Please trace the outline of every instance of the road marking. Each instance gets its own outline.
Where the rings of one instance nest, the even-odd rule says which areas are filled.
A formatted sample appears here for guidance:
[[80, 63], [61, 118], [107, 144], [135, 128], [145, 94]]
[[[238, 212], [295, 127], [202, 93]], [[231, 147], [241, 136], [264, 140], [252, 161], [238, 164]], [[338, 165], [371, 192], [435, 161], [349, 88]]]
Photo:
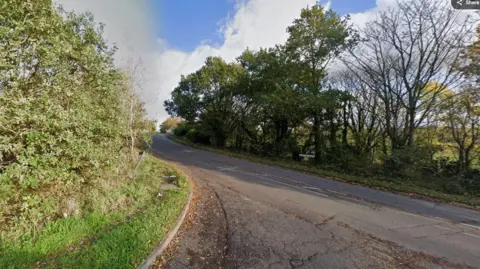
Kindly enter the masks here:
[[[236, 170], [234, 171], [253, 176], [255, 176], [269, 181], [278, 183], [297, 189], [311, 192], [319, 195], [325, 197], [330, 197], [327, 195], [316, 191], [312, 191], [311, 189], [327, 191], [327, 192], [334, 193], [340, 195], [346, 196], [358, 201], [363, 201], [358, 199], [351, 197], [347, 194], [335, 191], [329, 189], [325, 189], [306, 183], [282, 177], [267, 174], [263, 174], [247, 173]], [[411, 216], [417, 218], [422, 217], [426, 217], [421, 214], [417, 213], [411, 213], [399, 210], [400, 213]], [[295, 183], [305, 185], [301, 187], [293, 185], [277, 180], [272, 179], [266, 177], [271, 177]], [[471, 224], [459, 223], [465, 226], [477, 229], [480, 229], [480, 226], [470, 225]], [[447, 222], [450, 220], [439, 217], [432, 216], [436, 219]], [[477, 235], [473, 237], [478, 237]]]
[[446, 222], [450, 222], [450, 220], [443, 218], [434, 216], [435, 219], [441, 220]]
[[403, 211], [399, 211], [400, 213], [411, 216], [419, 218], [418, 217], [421, 215], [416, 214]]
[[232, 171], [236, 169], [235, 165], [234, 167], [230, 167], [228, 166], [226, 167], [217, 167], [217, 170], [224, 171]]
[[435, 227], [446, 230], [452, 231], [456, 231], [456, 230], [444, 227], [436, 225], [433, 227]]
[[335, 191], [328, 189], [323, 189], [326, 191], [337, 194], [347, 196], [347, 194]]
[[257, 174], [247, 173], [240, 171], [236, 170], [236, 172], [258, 177], [269, 181], [274, 182], [287, 186], [297, 189], [310, 192], [324, 197], [329, 197], [328, 195], [318, 192], [303, 188], [293, 185], [279, 181], [268, 178], [265, 177]]
[[322, 190], [320, 188], [307, 186], [301, 186], [305, 189], [309, 189], [318, 190]]
[[465, 235], [473, 237], [478, 238], [480, 239], [480, 236], [479, 236], [472, 234], [468, 233], [464, 233]]
[[480, 227], [475, 225], [466, 224], [464, 223], [460, 223], [460, 224], [471, 228], [480, 229]]

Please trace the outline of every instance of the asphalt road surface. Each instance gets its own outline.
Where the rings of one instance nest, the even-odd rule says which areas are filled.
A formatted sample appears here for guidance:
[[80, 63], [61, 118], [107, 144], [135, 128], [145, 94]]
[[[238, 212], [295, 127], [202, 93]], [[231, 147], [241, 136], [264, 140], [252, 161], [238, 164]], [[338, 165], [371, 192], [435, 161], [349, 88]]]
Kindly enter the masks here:
[[187, 147], [171, 141], [163, 135], [155, 135], [153, 141], [153, 151], [162, 157], [178, 164], [196, 179], [209, 184], [218, 197], [225, 214], [227, 230], [227, 247], [223, 264], [223, 268], [457, 268], [480, 267], [480, 212], [450, 205], [431, 202], [348, 184], [288, 170], [254, 163]]

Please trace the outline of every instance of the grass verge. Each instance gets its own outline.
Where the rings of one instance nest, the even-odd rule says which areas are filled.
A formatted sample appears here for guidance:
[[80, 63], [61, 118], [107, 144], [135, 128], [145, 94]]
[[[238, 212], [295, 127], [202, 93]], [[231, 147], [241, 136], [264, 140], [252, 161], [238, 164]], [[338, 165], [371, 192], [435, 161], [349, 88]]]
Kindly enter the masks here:
[[[82, 217], [76, 217], [64, 218], [47, 224], [43, 230], [35, 237], [24, 237], [14, 242], [0, 242], [0, 268], [22, 268], [35, 267], [58, 268], [131, 268], [140, 264], [151, 252], [175, 223], [188, 198], [188, 183], [185, 176], [167, 164], [148, 154], [140, 166], [136, 178], [121, 187], [121, 191], [126, 195], [134, 198], [130, 204], [125, 206], [126, 210], [116, 210], [104, 215], [94, 211]], [[160, 185], [164, 180], [161, 175], [176, 175], [181, 187], [177, 190], [166, 191], [162, 199], [156, 198]]]
[[448, 194], [416, 185], [410, 182], [387, 181], [377, 178], [368, 178], [332, 171], [320, 169], [312, 165], [305, 164], [286, 160], [281, 160], [262, 157], [244, 153], [240, 153], [231, 151], [193, 143], [183, 138], [172, 135], [168, 137], [173, 141], [196, 148], [228, 156], [247, 160], [258, 163], [276, 166], [284, 168], [321, 176], [330, 179], [364, 186], [381, 190], [403, 194], [412, 197], [454, 204], [460, 206], [478, 210], [480, 209], [480, 197], [476, 197], [459, 195]]

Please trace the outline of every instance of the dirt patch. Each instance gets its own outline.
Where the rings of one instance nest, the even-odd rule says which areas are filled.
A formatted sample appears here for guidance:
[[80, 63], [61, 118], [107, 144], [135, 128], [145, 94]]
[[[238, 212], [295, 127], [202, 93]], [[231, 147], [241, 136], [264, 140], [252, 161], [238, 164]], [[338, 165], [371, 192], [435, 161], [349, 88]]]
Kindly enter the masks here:
[[195, 180], [195, 188], [190, 209], [179, 231], [166, 250], [151, 268], [197, 268], [202, 269], [221, 268], [227, 243], [226, 233], [227, 229], [225, 215], [220, 202], [215, 193], [208, 184], [201, 180]]

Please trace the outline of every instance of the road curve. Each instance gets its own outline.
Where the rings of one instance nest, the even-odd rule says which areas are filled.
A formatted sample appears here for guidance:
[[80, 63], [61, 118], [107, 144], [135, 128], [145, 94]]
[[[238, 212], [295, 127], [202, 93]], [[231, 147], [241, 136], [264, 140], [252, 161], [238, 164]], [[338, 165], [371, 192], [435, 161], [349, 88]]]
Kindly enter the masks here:
[[162, 135], [155, 135], [153, 139], [153, 151], [163, 158], [178, 163], [196, 179], [205, 181], [212, 187], [220, 199], [227, 219], [228, 246], [225, 263], [225, 268], [460, 268], [467, 266], [476, 268], [480, 266], [480, 212], [445, 204], [440, 204], [335, 181], [271, 166], [262, 165], [195, 149], [175, 143]]

